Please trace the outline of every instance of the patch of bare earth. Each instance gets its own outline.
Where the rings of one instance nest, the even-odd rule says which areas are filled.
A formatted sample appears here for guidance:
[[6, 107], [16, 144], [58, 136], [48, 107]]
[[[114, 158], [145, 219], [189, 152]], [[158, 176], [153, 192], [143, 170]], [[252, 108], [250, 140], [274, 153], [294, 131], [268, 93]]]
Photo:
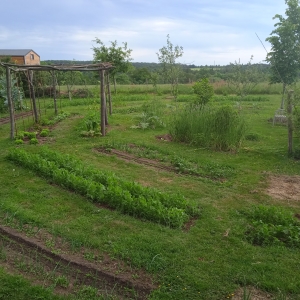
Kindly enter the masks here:
[[300, 201], [300, 176], [275, 175], [270, 175], [268, 181], [268, 188], [266, 189], [266, 193], [270, 196], [276, 199], [281, 200], [287, 200]]
[[272, 299], [272, 296], [269, 294], [256, 288], [247, 286], [246, 288], [239, 288], [230, 299], [235, 300], [239, 300], [248, 299], [247, 296], [250, 295], [249, 299], [254, 300], [268, 300]]
[[36, 230], [35, 233], [29, 236], [23, 231], [21, 232], [6, 226], [0, 225], [0, 264], [9, 274], [19, 274], [30, 280], [34, 284], [46, 287], [53, 287], [55, 293], [64, 295], [76, 293], [84, 286], [91, 286], [97, 289], [99, 295], [114, 295], [115, 299], [127, 299], [133, 297], [136, 299], [146, 299], [152, 290], [158, 287], [152, 279], [145, 271], [131, 268], [123, 262], [116, 259], [110, 258], [106, 253], [101, 253], [95, 249], [90, 249], [81, 247], [74, 252], [70, 244], [58, 237], [54, 237], [49, 233], [43, 230]]

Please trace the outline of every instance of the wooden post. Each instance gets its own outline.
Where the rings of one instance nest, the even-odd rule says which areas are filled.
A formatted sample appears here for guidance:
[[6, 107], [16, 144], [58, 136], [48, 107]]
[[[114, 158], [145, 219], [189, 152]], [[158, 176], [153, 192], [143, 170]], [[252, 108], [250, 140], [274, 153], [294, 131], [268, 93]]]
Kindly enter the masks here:
[[7, 90], [7, 98], [9, 110], [10, 116], [10, 138], [13, 139], [14, 139], [15, 135], [15, 129], [14, 110], [14, 106], [12, 98], [11, 85], [11, 75], [10, 70], [8, 66], [6, 66], [6, 72]]
[[102, 136], [105, 136], [106, 134], [106, 108], [105, 89], [105, 85], [104, 70], [99, 70], [100, 80], [100, 104], [101, 102], [100, 108], [101, 126], [101, 132]]
[[111, 97], [110, 82], [109, 74], [107, 71], [106, 81], [107, 79], [107, 91], [109, 106], [109, 114], [112, 115], [112, 104]]
[[33, 72], [32, 70], [28, 70], [28, 74], [30, 89], [32, 100], [33, 105], [33, 109], [34, 115], [35, 123], [38, 123], [39, 119], [36, 103], [34, 88], [33, 83]]
[[294, 91], [292, 90], [291, 89], [288, 93], [287, 104], [287, 117], [288, 135], [288, 154], [290, 157], [293, 153], [293, 130], [292, 111], [292, 100]]
[[55, 72], [53, 69], [52, 74], [52, 79], [53, 91], [53, 95], [54, 105], [55, 115], [59, 114], [58, 113], [57, 106], [56, 91], [56, 83]]

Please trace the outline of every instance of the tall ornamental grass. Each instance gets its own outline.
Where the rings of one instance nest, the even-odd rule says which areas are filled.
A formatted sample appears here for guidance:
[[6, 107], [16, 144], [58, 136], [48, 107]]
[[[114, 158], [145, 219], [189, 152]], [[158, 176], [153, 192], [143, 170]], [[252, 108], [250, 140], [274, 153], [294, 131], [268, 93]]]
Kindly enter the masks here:
[[236, 110], [229, 106], [213, 107], [205, 107], [189, 106], [182, 110], [178, 110], [171, 121], [169, 131], [175, 141], [183, 142], [220, 151], [234, 151], [238, 150], [245, 135], [246, 128], [244, 119], [240, 116]]

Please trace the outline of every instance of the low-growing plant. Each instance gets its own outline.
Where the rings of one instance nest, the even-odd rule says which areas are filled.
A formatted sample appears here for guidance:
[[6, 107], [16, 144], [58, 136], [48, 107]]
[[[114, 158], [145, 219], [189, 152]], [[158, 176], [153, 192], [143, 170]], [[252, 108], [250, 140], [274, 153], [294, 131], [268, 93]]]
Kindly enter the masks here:
[[31, 138], [29, 142], [31, 144], [38, 144], [39, 142], [37, 138]]
[[24, 131], [19, 131], [16, 135], [15, 139], [18, 140], [23, 140], [25, 136]]
[[15, 144], [20, 145], [20, 144], [24, 144], [24, 143], [23, 139], [16, 139], [15, 142]]
[[273, 245], [281, 245], [283, 246], [300, 248], [300, 222], [296, 220], [291, 212], [285, 209], [279, 207], [273, 206], [268, 206], [260, 205], [254, 207], [249, 210], [244, 212], [246, 216], [250, 221], [250, 223], [246, 233], [247, 240], [256, 245], [266, 246]]
[[36, 132], [24, 132], [24, 136], [26, 137], [30, 140], [34, 138], [36, 138]]
[[161, 128], [165, 127], [165, 123], [163, 120], [164, 112], [163, 107], [164, 109], [164, 106], [161, 102], [157, 101], [152, 101], [145, 104], [142, 107], [143, 112], [138, 116], [138, 125], [130, 127], [133, 128], [138, 128], [145, 129], [149, 128], [153, 129], [157, 128]]
[[105, 204], [122, 212], [123, 213], [160, 223], [173, 227], [182, 227], [185, 222], [189, 220], [189, 216], [199, 216], [199, 208], [189, 205], [186, 199], [180, 195], [172, 195], [164, 193], [152, 188], [146, 188], [134, 182], [130, 182], [120, 179], [112, 173], [106, 173], [86, 167], [83, 163], [72, 157], [67, 155], [62, 155], [44, 148], [40, 155], [27, 153], [25, 150], [16, 149], [8, 154], [8, 159], [34, 171], [59, 185], [82, 194], [93, 201]]
[[51, 130], [44, 128], [46, 129], [42, 129], [41, 133], [40, 131], [40, 136], [43, 137], [47, 137], [49, 135], [50, 131]]

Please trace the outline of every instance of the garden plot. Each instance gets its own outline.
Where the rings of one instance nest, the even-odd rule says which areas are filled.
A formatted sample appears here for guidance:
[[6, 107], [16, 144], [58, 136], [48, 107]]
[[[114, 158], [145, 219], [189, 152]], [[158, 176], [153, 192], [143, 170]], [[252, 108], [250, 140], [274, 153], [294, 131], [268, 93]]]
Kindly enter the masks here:
[[156, 287], [151, 277], [141, 270], [134, 270], [119, 260], [112, 259], [107, 255], [99, 254], [94, 251], [80, 247], [76, 252], [71, 250], [71, 245], [54, 236], [42, 230], [37, 231], [34, 235], [28, 236], [23, 232], [19, 232], [11, 228], [0, 225], [1, 248], [0, 257], [0, 265], [8, 272], [14, 274], [20, 274], [35, 284], [53, 287], [55, 293], [65, 295], [72, 293], [78, 293], [84, 286], [90, 286], [94, 288], [97, 293], [103, 294], [108, 293], [114, 295], [119, 299], [127, 299], [133, 293], [137, 299], [144, 299]]

